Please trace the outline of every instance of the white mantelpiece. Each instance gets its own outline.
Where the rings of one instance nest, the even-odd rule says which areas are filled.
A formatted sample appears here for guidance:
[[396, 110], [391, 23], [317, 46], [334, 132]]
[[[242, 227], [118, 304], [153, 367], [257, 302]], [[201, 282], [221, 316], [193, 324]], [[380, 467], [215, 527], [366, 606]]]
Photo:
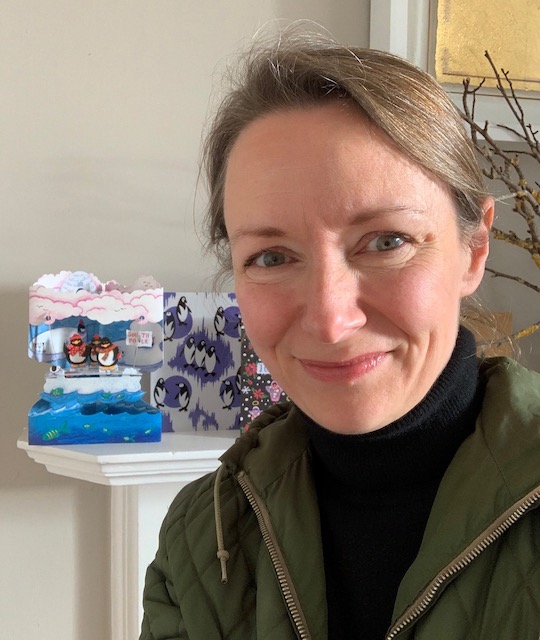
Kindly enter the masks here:
[[30, 458], [46, 467], [49, 472], [111, 487], [111, 566], [110, 570], [111, 594], [112, 640], [133, 640], [138, 638], [142, 616], [142, 594], [145, 572], [156, 551], [159, 528], [171, 501], [183, 486], [218, 467], [218, 457], [238, 438], [238, 432], [217, 431], [197, 433], [164, 433], [160, 443], [42, 446], [29, 445], [26, 432], [18, 441], [18, 447], [26, 451]]

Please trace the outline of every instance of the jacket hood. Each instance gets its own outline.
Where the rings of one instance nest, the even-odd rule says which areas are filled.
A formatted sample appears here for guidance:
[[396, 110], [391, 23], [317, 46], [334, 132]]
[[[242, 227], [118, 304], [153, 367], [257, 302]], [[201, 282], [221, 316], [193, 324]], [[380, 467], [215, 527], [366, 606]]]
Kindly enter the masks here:
[[[219, 459], [228, 470], [233, 474], [241, 470], [247, 470], [246, 466], [250, 457], [256, 450], [271, 454], [268, 445], [280, 437], [282, 430], [287, 428], [286, 424], [291, 418], [298, 424], [301, 414], [291, 402], [274, 404], [257, 417], [251, 424], [249, 428]], [[306, 441], [302, 431], [297, 437], [292, 429], [287, 432], [287, 452], [295, 442], [304, 450], [306, 445]], [[265, 466], [276, 469], [272, 464], [268, 464], [265, 459]], [[268, 425], [272, 425], [272, 430], [264, 431]], [[264, 476], [264, 469], [259, 470]]]
[[[525, 368], [513, 360], [506, 358], [491, 358], [481, 366], [481, 374], [486, 380], [486, 391], [477, 430], [484, 436], [487, 447], [496, 461], [510, 494], [517, 498], [540, 484], [540, 374]], [[498, 429], [493, 429], [491, 425], [498, 425]]]
[[[275, 404], [263, 413], [251, 424], [249, 429], [220, 457], [221, 465], [216, 474], [214, 484], [214, 513], [217, 543], [217, 553], [221, 566], [221, 581], [225, 584], [228, 580], [227, 563], [229, 556], [224, 538], [222, 522], [220, 488], [223, 476], [236, 475], [241, 471], [248, 474], [253, 485], [259, 493], [263, 493], [265, 488], [281, 475], [292, 462], [305, 453], [307, 441], [307, 427], [303, 430], [304, 421], [299, 419], [301, 415], [291, 402]], [[265, 464], [258, 464], [261, 454]], [[294, 428], [290, 423], [290, 419], [295, 420]], [[266, 429], [271, 423], [272, 429]]]

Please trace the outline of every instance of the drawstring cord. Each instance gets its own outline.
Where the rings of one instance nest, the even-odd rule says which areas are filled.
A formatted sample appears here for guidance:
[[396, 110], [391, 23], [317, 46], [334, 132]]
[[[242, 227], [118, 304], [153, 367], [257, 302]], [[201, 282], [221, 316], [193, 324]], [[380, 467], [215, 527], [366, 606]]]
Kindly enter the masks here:
[[219, 559], [221, 567], [221, 580], [222, 584], [226, 584], [228, 580], [226, 564], [229, 557], [229, 553], [224, 547], [223, 531], [222, 524], [221, 513], [220, 496], [219, 494], [222, 474], [226, 467], [222, 464], [217, 471], [214, 486], [214, 505], [217, 545], [217, 558]]

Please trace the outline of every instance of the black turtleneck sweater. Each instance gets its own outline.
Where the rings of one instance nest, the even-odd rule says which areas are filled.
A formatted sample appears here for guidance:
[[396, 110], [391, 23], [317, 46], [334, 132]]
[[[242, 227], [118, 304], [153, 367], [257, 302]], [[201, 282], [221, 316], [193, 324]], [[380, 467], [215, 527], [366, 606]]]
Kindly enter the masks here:
[[461, 329], [450, 361], [425, 398], [406, 415], [386, 427], [366, 434], [354, 435], [336, 434], [309, 420], [310, 449], [320, 510], [329, 620], [329, 640], [360, 638], [364, 640], [383, 640], [390, 624], [393, 607], [399, 584], [417, 554], [438, 486], [451, 460], [464, 439], [473, 431], [483, 392], [479, 381], [474, 339], [469, 331]]

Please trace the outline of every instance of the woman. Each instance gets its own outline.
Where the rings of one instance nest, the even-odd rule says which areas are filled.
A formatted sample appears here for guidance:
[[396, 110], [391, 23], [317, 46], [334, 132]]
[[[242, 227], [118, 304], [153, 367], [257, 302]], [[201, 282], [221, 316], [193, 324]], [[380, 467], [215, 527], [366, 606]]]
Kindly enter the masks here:
[[227, 268], [231, 268], [244, 325], [256, 352], [293, 401], [264, 413], [223, 457], [219, 471], [183, 489], [171, 507], [161, 530], [159, 551], [147, 574], [142, 639], [361, 639], [410, 638], [425, 640], [505, 639], [538, 640], [540, 629], [540, 521], [539, 376], [504, 358], [478, 362], [472, 335], [459, 324], [461, 301], [475, 292], [484, 272], [494, 200], [486, 195], [473, 151], [459, 117], [442, 89], [427, 75], [404, 61], [382, 52], [283, 40], [278, 47], [248, 58], [241, 81], [221, 105], [207, 140], [206, 157], [211, 199], [209, 217], [210, 239]]

